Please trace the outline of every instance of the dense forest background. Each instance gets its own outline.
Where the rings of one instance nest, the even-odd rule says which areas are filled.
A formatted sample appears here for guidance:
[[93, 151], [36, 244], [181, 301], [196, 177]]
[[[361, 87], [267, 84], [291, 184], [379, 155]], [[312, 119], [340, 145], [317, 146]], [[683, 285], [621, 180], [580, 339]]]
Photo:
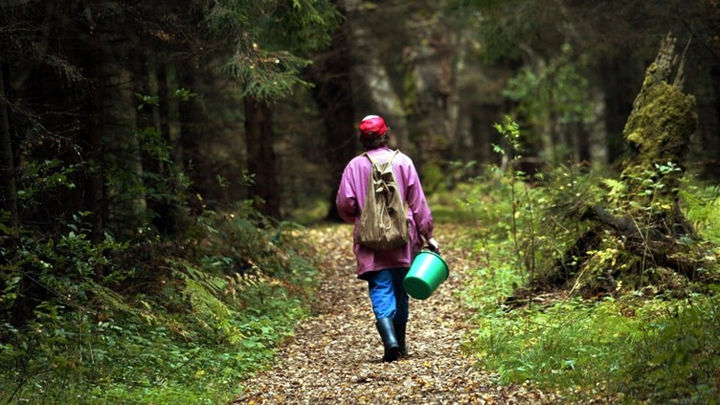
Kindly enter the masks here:
[[[690, 164], [712, 177], [718, 157], [718, 6], [710, 0], [695, 2], [626, 2], [583, 5], [572, 2], [359, 2], [267, 2], [250, 5], [231, 2], [156, 3], [144, 6], [130, 2], [3, 2], [3, 170], [4, 205], [12, 220], [43, 227], [83, 210], [91, 212], [96, 240], [108, 229], [117, 234], [149, 224], [162, 233], [173, 230], [186, 207], [197, 213], [205, 206], [221, 207], [249, 197], [264, 201], [261, 210], [275, 217], [290, 217], [299, 208], [328, 204], [340, 169], [359, 150], [354, 138], [356, 120], [370, 112], [384, 114], [394, 131], [394, 144], [413, 156], [431, 191], [438, 187], [451, 162], [476, 162], [475, 173], [485, 164], [498, 161], [491, 145], [502, 142], [491, 125], [511, 113], [522, 125], [524, 152], [528, 164], [579, 162], [598, 167], [614, 163], [623, 153], [622, 131], [647, 66], [654, 57], [660, 40], [670, 31], [677, 36], [686, 55], [686, 91], [696, 96], [700, 127], [693, 138]], [[64, 172], [73, 189], [57, 184], [31, 212], [15, 194], [28, 187], [29, 171], [45, 176]]]
[[[360, 152], [355, 125], [366, 114], [382, 114], [392, 130], [391, 143], [413, 157], [428, 195], [438, 195], [482, 174], [488, 164], [536, 174], [562, 166], [617, 175], [628, 153], [623, 132], [648, 68], [669, 32], [676, 38], [685, 92], [694, 96], [697, 122], [682, 166], [702, 181], [720, 181], [720, 4], [717, 0], [678, 1], [464, 0], [419, 1], [301, 0], [236, 1], [0, 0], [0, 282], [2, 360], [16, 365], [16, 392], [43, 363], [28, 360], [27, 352], [59, 353], [68, 341], [65, 325], [86, 325], [77, 334], [91, 334], [116, 312], [148, 321], [170, 336], [192, 329], [172, 316], [184, 305], [206, 308], [208, 320], [197, 316], [191, 323], [218, 322], [212, 293], [228, 287], [203, 274], [262, 274], [273, 277], [291, 268], [292, 283], [302, 286], [310, 265], [292, 252], [305, 247], [280, 231], [300, 223], [337, 219], [333, 203], [338, 181], [346, 162]], [[214, 339], [231, 341], [237, 329], [227, 312]], [[507, 116], [518, 124], [516, 145], [495, 126]], [[151, 296], [169, 315], [161, 321], [148, 310]], [[277, 314], [266, 308], [267, 322], [275, 322]], [[94, 365], [82, 372], [102, 373]]]

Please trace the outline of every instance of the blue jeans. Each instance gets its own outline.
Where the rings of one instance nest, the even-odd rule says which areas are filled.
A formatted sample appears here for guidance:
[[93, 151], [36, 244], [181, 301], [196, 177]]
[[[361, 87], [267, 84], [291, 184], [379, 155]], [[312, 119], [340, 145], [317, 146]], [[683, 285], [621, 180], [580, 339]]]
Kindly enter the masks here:
[[393, 319], [395, 324], [403, 324], [407, 323], [408, 317], [408, 295], [404, 289], [403, 284], [403, 280], [409, 270], [405, 268], [394, 268], [381, 270], [370, 273], [367, 277], [370, 298], [376, 319], [389, 318]]

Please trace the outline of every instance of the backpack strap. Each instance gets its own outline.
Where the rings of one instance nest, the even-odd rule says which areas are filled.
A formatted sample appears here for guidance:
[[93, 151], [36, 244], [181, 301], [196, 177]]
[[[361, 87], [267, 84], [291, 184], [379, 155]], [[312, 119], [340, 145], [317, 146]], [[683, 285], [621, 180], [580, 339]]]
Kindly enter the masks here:
[[393, 153], [388, 161], [388, 162], [392, 162], [392, 160], [396, 157], [399, 152], [399, 151], [397, 148]]
[[372, 166], [376, 166], [376, 163], [370, 156], [367, 152], [365, 152], [360, 156], [363, 156], [367, 158], [371, 163]]
[[[378, 163], [373, 159], [370, 156], [367, 152], [364, 152], [361, 156], [366, 156], [373, 166], [377, 166]], [[394, 150], [392, 155], [391, 156], [385, 163], [387, 163], [392, 162], [392, 161], [398, 153], [399, 151], [399, 149], [395, 149], [397, 150]]]

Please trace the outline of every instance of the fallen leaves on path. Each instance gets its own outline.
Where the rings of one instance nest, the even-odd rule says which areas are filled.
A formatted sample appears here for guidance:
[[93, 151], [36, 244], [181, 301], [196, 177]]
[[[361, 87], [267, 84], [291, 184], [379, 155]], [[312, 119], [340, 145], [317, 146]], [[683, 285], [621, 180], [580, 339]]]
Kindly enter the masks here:
[[381, 359], [383, 350], [367, 293], [367, 282], [355, 278], [355, 263], [352, 251], [352, 227], [347, 225], [328, 225], [307, 231], [323, 256], [319, 267], [323, 280], [319, 288], [314, 317], [297, 327], [294, 339], [280, 349], [276, 365], [244, 382], [245, 390], [233, 403], [322, 403], [345, 404], [381, 403], [444, 404], [470, 403], [485, 404], [540, 403], [557, 403], [561, 399], [526, 385], [502, 386], [496, 383], [493, 375], [474, 367], [472, 358], [461, 351], [463, 336], [468, 326], [465, 322], [469, 315], [452, 292], [463, 287], [467, 269], [473, 268], [465, 253], [447, 246], [452, 239], [452, 229], [440, 229], [436, 232], [444, 249], [444, 256], [451, 269], [451, 276], [429, 299], [422, 301], [411, 299], [407, 338], [410, 357], [391, 363], [383, 363]]

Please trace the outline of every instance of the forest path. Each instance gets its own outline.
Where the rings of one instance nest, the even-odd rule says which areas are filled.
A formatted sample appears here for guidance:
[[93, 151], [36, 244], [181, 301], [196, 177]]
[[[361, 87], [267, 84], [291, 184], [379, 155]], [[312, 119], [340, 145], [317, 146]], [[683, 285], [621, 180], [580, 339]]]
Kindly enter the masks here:
[[470, 314], [453, 292], [461, 289], [468, 277], [467, 270], [474, 267], [465, 253], [451, 247], [458, 226], [440, 224], [435, 231], [452, 276], [429, 298], [423, 301], [411, 299], [407, 336], [409, 357], [390, 363], [382, 363], [382, 344], [377, 331], [367, 291], [367, 282], [355, 278], [355, 262], [352, 250], [352, 227], [348, 225], [324, 225], [307, 231], [322, 258], [319, 268], [322, 276], [315, 315], [297, 327], [295, 337], [280, 349], [277, 363], [271, 368], [255, 375], [244, 383], [245, 391], [232, 403], [327, 403], [338, 404], [387, 403], [435, 404], [480, 403], [544, 403], [557, 402], [557, 398], [527, 386], [498, 386], [492, 375], [473, 367], [473, 359], [461, 350], [464, 332], [471, 327], [465, 322]]

